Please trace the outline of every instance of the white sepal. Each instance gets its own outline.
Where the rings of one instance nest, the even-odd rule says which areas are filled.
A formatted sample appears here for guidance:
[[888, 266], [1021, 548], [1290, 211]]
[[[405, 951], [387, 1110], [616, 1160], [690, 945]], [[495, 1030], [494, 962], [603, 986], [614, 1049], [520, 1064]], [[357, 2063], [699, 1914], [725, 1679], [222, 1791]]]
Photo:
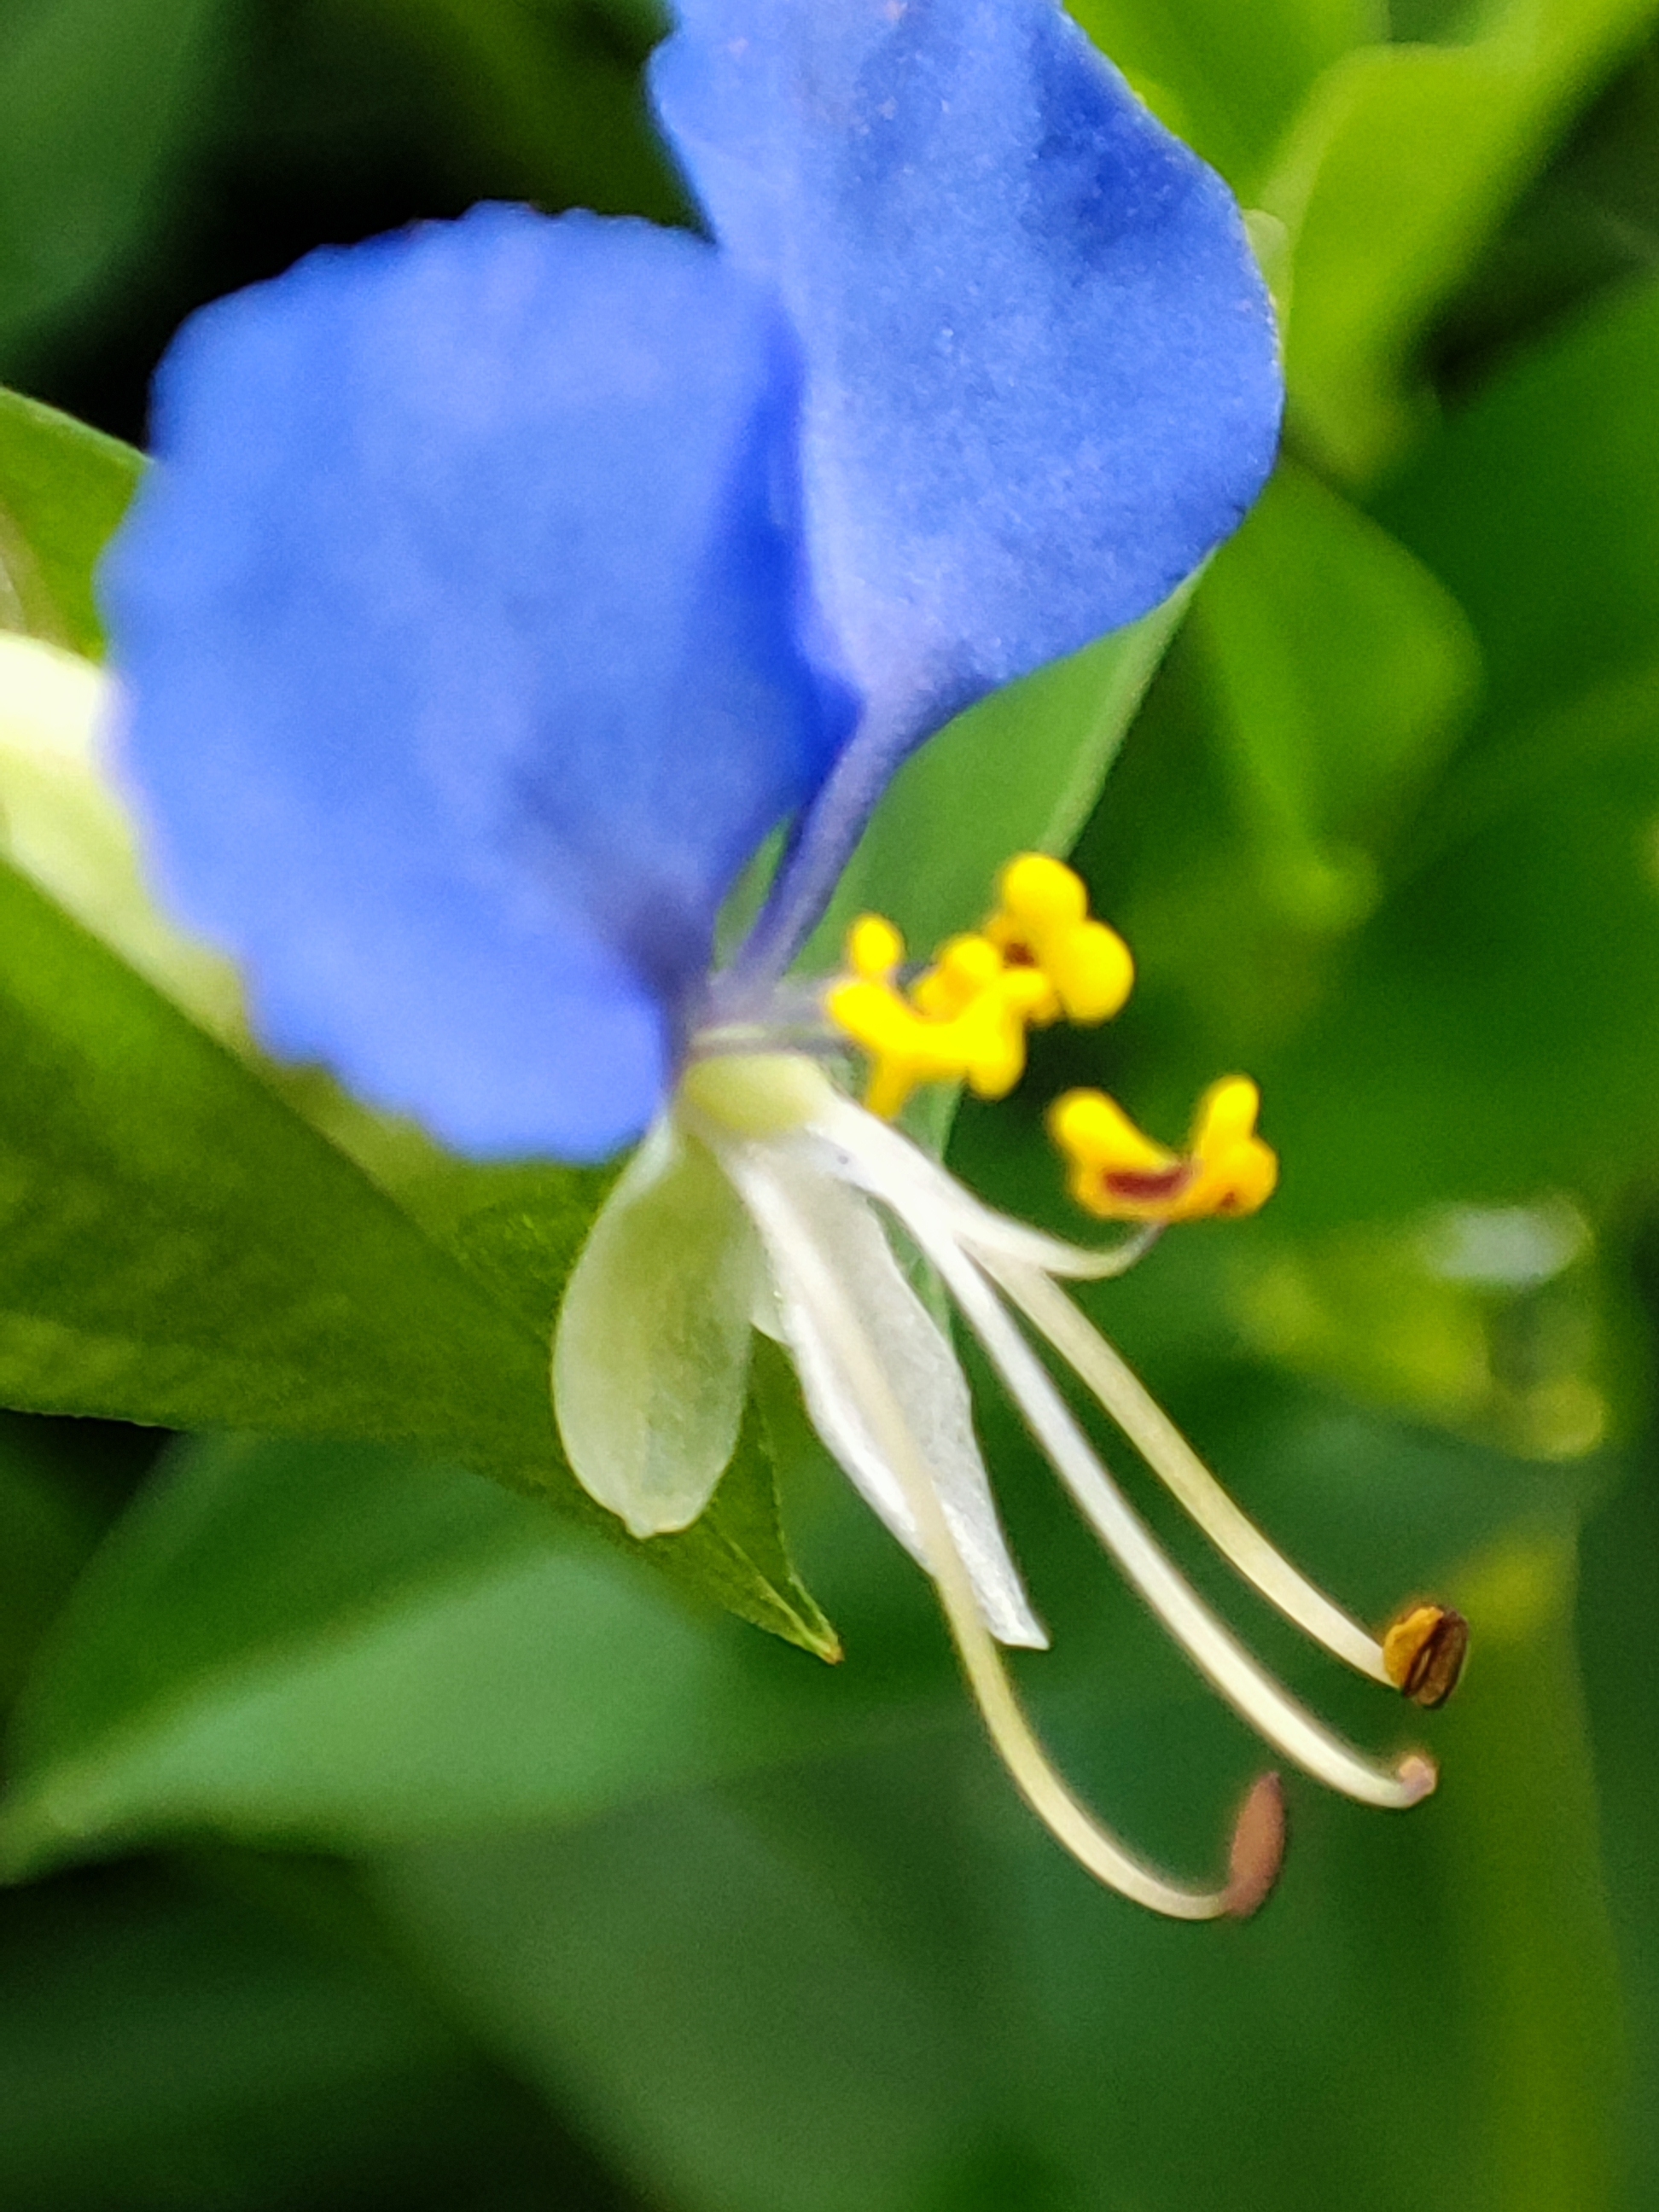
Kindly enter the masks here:
[[640, 1538], [687, 1528], [702, 1513], [736, 1447], [747, 1387], [750, 1337], [761, 1263], [757, 1239], [738, 1198], [707, 1148], [666, 1116], [656, 1125], [628, 1166], [598, 1216], [566, 1289], [553, 1345], [553, 1400], [565, 1450], [581, 1485]]

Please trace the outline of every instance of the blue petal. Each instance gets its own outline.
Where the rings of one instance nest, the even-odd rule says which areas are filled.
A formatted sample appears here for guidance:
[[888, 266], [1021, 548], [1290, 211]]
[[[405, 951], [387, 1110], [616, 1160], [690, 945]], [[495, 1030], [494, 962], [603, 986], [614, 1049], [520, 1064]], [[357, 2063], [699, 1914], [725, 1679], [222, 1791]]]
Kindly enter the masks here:
[[653, 88], [660, 116], [723, 246], [779, 288], [805, 353], [805, 460], [814, 574], [830, 619], [872, 704], [860, 744], [894, 757], [977, 696], [1148, 611], [1238, 522], [1272, 465], [1282, 387], [1272, 312], [1233, 202], [1221, 180], [1160, 126], [1052, 0], [677, 0], [681, 28], [654, 58]]
[[708, 964], [716, 907], [767, 829], [817, 788], [850, 723], [850, 695], [809, 659], [799, 534], [794, 351], [770, 300], [702, 240], [639, 224], [487, 206], [462, 221], [312, 258], [282, 279], [206, 310], [179, 338], [157, 387], [160, 460], [105, 575], [118, 661], [129, 690], [126, 760], [157, 835], [163, 878], [189, 919], [244, 960], [262, 1033], [279, 1053], [324, 1059], [357, 1089], [471, 1151], [601, 1157], [647, 1121], [672, 1063], [681, 1011]]

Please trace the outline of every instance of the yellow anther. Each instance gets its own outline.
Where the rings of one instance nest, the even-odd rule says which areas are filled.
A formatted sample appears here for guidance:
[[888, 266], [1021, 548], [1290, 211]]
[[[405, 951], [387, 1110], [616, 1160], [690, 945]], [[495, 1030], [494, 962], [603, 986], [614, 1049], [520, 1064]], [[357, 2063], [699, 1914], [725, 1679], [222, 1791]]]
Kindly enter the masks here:
[[1061, 1018], [1096, 1023], [1120, 1008], [1133, 980], [1131, 957], [1115, 933], [1088, 916], [1086, 890], [1072, 870], [1041, 854], [1024, 854], [1011, 862], [998, 879], [999, 908], [982, 932], [961, 934], [942, 946], [933, 965], [906, 988], [899, 983], [906, 951], [902, 934], [881, 915], [864, 915], [853, 924], [845, 944], [848, 976], [826, 993], [830, 1018], [869, 1056], [872, 1065], [866, 1102], [872, 1110], [890, 1118], [900, 1112], [917, 1086], [933, 1080], [965, 1081], [982, 1098], [1000, 1098], [1024, 1072], [1027, 1029]]
[[1212, 1085], [1200, 1103], [1190, 1143], [1190, 1154], [1199, 1170], [1174, 1219], [1192, 1219], [1215, 1214], [1241, 1217], [1258, 1211], [1276, 1188], [1279, 1171], [1277, 1155], [1255, 1133], [1261, 1096], [1255, 1083], [1244, 1076], [1226, 1077]]
[[954, 1013], [924, 1012], [890, 983], [862, 978], [834, 986], [825, 1001], [830, 1018], [869, 1056], [872, 1065], [866, 1103], [871, 1111], [890, 1120], [901, 1112], [915, 1089], [927, 1082], [966, 1080], [976, 1095], [991, 1100], [1006, 1095], [1024, 1071], [1027, 1008], [1041, 979], [1000, 969]]
[[888, 981], [903, 961], [905, 951], [903, 937], [890, 921], [878, 915], [867, 914], [857, 918], [849, 930], [846, 943], [847, 961], [855, 975], [871, 981]]
[[1238, 1216], [1255, 1212], [1271, 1194], [1279, 1176], [1276, 1156], [1255, 1132], [1260, 1093], [1249, 1078], [1230, 1076], [1212, 1086], [1201, 1100], [1186, 1154], [1173, 1154], [1145, 1136], [1114, 1102], [1096, 1091], [1072, 1091], [1056, 1102], [1048, 1116], [1049, 1131], [1067, 1161], [1069, 1193], [1085, 1210], [1103, 1219], [1173, 1224], [1218, 1215]]
[[1074, 926], [1087, 918], [1087, 893], [1080, 878], [1063, 863], [1047, 855], [1030, 853], [1018, 855], [1004, 866], [996, 883], [1000, 912], [1024, 927], [1043, 933]]
[[1034, 967], [1050, 987], [1031, 1018], [1041, 1025], [1064, 1018], [1080, 1024], [1095, 1024], [1116, 1013], [1127, 999], [1133, 982], [1133, 963], [1127, 948], [1114, 931], [1089, 916], [1085, 886], [1073, 871], [1048, 856], [1026, 853], [1009, 862], [998, 878], [998, 908], [987, 922], [984, 933], [1010, 964]]
[[966, 933], [949, 940], [938, 953], [934, 967], [917, 980], [910, 995], [916, 1008], [928, 1016], [951, 1018], [963, 1012], [981, 993], [1000, 983], [1005, 976], [1005, 964], [1001, 952], [985, 936]]

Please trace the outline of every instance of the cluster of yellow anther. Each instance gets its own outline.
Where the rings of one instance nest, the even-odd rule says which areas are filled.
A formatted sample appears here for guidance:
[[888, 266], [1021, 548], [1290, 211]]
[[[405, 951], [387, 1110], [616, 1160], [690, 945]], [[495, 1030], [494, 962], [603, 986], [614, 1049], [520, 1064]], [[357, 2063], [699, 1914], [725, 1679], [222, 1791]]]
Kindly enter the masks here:
[[[882, 1118], [895, 1118], [921, 1085], [963, 1080], [981, 1098], [1004, 1097], [1024, 1073], [1028, 1030], [1061, 1020], [1092, 1026], [1118, 1012], [1133, 986], [1133, 961], [1121, 937], [1089, 915], [1085, 886], [1073, 871], [1049, 857], [1026, 853], [1009, 862], [998, 878], [996, 908], [979, 931], [949, 939], [926, 971], [904, 984], [905, 942], [890, 921], [869, 915], [854, 922], [846, 942], [848, 975], [828, 991], [828, 1014], [870, 1060], [866, 1105]], [[1258, 1092], [1248, 1078], [1231, 1077], [1214, 1085], [1201, 1103], [1187, 1153], [1172, 1154], [1142, 1134], [1109, 1097], [1094, 1091], [1067, 1093], [1051, 1111], [1048, 1127], [1069, 1165], [1068, 1186], [1077, 1202], [1100, 1218], [1147, 1223], [1183, 1222], [1210, 1215], [1251, 1213], [1267, 1200], [1277, 1180], [1277, 1158], [1255, 1133]]]
[[1024, 1072], [1027, 1029], [1060, 1020], [1096, 1024], [1116, 1012], [1128, 995], [1134, 971], [1127, 949], [1112, 930], [1088, 915], [1085, 888], [1072, 871], [1044, 855], [1024, 854], [1008, 864], [998, 881], [998, 906], [981, 931], [952, 938], [939, 951], [934, 964], [904, 989], [897, 979], [906, 955], [902, 938], [889, 921], [874, 915], [860, 917], [848, 935], [847, 957], [851, 976], [831, 988], [826, 1002], [830, 1017], [869, 1056], [872, 1070], [866, 1103], [884, 1119], [897, 1115], [916, 1088], [931, 1081], [965, 1081], [976, 1096], [992, 1100], [1007, 1095]]

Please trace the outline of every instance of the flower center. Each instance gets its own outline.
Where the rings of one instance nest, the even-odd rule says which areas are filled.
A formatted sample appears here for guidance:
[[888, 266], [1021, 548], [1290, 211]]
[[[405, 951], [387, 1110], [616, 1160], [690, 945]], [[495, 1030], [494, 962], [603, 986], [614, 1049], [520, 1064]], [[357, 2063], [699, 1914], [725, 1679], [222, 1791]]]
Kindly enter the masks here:
[[805, 1127], [820, 1116], [836, 1094], [823, 1072], [804, 1054], [787, 1052], [733, 1052], [693, 1059], [681, 1082], [681, 1098], [726, 1133], [743, 1139], [781, 1136]]
[[[928, 967], [906, 979], [904, 939], [886, 918], [867, 914], [854, 922], [845, 942], [848, 974], [830, 986], [823, 1001], [830, 1020], [868, 1057], [866, 1107], [885, 1121], [896, 1118], [922, 1085], [963, 1081], [977, 1097], [997, 1100], [1013, 1090], [1025, 1071], [1028, 1031], [1061, 1021], [1093, 1027], [1120, 1012], [1133, 984], [1133, 959], [1121, 937], [1089, 913], [1086, 889], [1074, 872], [1044, 854], [1024, 854], [1009, 862], [997, 880], [995, 906], [978, 930], [948, 939]], [[1276, 1187], [1278, 1159], [1255, 1132], [1259, 1094], [1249, 1079], [1234, 1075], [1214, 1085], [1200, 1103], [1185, 1153], [1172, 1152], [1143, 1134], [1115, 1102], [1097, 1090], [1071, 1091], [1052, 1108], [1048, 1126], [1067, 1164], [1070, 1195], [1095, 1218], [1155, 1225], [1256, 1212]]]

